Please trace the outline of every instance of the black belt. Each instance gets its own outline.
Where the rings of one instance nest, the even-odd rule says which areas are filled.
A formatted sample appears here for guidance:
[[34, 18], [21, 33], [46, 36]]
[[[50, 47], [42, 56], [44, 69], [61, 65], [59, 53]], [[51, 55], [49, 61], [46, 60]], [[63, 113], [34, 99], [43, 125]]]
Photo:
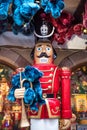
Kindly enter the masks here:
[[[56, 96], [54, 94], [48, 94], [44, 93], [43, 96], [43, 98], [54, 98]], [[57, 93], [56, 95], [57, 98]]]

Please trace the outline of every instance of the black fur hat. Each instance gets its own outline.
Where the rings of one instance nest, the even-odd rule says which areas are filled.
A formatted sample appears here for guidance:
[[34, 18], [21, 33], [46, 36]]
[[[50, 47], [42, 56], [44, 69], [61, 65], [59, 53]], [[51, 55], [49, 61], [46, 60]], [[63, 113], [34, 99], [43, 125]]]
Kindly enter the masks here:
[[52, 36], [54, 32], [54, 28], [50, 21], [48, 20], [48, 16], [44, 11], [43, 9], [40, 9], [34, 17], [34, 23], [35, 27], [34, 34], [36, 38], [36, 40], [41, 39], [46, 40], [47, 39], [51, 39]]

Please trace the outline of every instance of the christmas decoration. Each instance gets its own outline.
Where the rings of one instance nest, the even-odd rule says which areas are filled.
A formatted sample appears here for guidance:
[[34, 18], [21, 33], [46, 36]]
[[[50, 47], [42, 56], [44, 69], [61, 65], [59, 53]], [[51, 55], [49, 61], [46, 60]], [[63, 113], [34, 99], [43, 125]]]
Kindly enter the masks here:
[[75, 94], [73, 93], [86, 94], [87, 92], [87, 66], [83, 66], [79, 68], [78, 68], [76, 71], [72, 72], [72, 78], [71, 83], [72, 93]]
[[86, 121], [87, 115], [87, 104], [86, 106], [87, 102], [87, 94], [86, 96], [87, 92], [87, 66], [85, 65], [81, 65], [83, 66], [79, 67], [75, 70], [74, 71], [73, 73], [72, 71], [71, 81], [71, 85], [72, 99], [72, 109], [76, 115], [77, 119], [76, 119], [78, 123], [84, 124], [87, 123], [87, 119]]
[[61, 14], [61, 13], [64, 8], [64, 1], [62, 0], [41, 0], [41, 5], [44, 9], [44, 12], [48, 13], [52, 13], [50, 14], [54, 17], [52, 18], [58, 18]]
[[[1, 31], [0, 33], [2, 33], [9, 30], [12, 30], [14, 34], [18, 34], [19, 32], [25, 34], [23, 35], [28, 35], [32, 34], [34, 30], [33, 19], [34, 15], [40, 10], [38, 9], [44, 8], [45, 12], [48, 13], [53, 14], [51, 15], [55, 18], [58, 18], [61, 14], [62, 9], [63, 11], [64, 5], [64, 1], [62, 0], [57, 0], [53, 1], [49, 0], [46, 1], [42, 0], [41, 2], [36, 0], [37, 1], [33, 0], [9, 0], [3, 1], [1, 0], [0, 3], [0, 23], [1, 23], [0, 25]], [[47, 10], [51, 9], [50, 10], [50, 11]]]
[[8, 10], [9, 12], [10, 5], [12, 2], [12, 0], [1, 0], [0, 3], [0, 20], [4, 20], [7, 19], [8, 15]]
[[64, 10], [65, 4], [63, 0], [40, 0], [42, 1], [36, 0], [1, 0], [0, 3], [0, 34], [1, 34], [7, 31], [11, 31], [15, 34], [21, 33], [28, 36], [32, 34], [34, 34], [35, 28], [34, 20], [34, 16], [42, 9], [43, 9], [46, 16], [47, 17], [46, 22], [48, 22], [49, 27], [50, 25], [53, 26], [53, 41], [60, 45], [61, 43], [61, 45], [65, 44], [71, 39], [73, 35], [76, 35], [82, 38], [82, 34], [87, 34], [87, 0], [86, 1], [84, 6], [84, 10], [82, 16], [82, 22], [81, 20], [79, 24], [77, 20], [76, 22], [76, 18], [71, 13]]

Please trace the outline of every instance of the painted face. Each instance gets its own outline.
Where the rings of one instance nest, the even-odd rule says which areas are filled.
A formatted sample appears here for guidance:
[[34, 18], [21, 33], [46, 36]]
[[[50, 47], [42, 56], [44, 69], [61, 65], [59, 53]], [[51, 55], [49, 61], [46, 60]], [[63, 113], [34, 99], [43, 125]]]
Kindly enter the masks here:
[[37, 43], [35, 47], [34, 59], [36, 64], [43, 63], [49, 64], [52, 63], [53, 59], [53, 49], [51, 44], [49, 43], [44, 43], [46, 42], [42, 43]]

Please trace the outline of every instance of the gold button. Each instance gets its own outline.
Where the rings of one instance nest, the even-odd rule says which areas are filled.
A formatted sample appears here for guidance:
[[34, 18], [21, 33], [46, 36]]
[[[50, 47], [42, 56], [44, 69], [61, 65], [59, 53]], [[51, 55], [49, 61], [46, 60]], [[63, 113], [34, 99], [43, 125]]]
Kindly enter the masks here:
[[49, 86], [48, 85], [48, 89], [51, 89], [53, 87]]
[[52, 72], [54, 69], [55, 68], [51, 68]]
[[52, 77], [54, 75], [52, 73], [48, 76]]
[[52, 81], [51, 78], [48, 82], [49, 83], [53, 82]]

